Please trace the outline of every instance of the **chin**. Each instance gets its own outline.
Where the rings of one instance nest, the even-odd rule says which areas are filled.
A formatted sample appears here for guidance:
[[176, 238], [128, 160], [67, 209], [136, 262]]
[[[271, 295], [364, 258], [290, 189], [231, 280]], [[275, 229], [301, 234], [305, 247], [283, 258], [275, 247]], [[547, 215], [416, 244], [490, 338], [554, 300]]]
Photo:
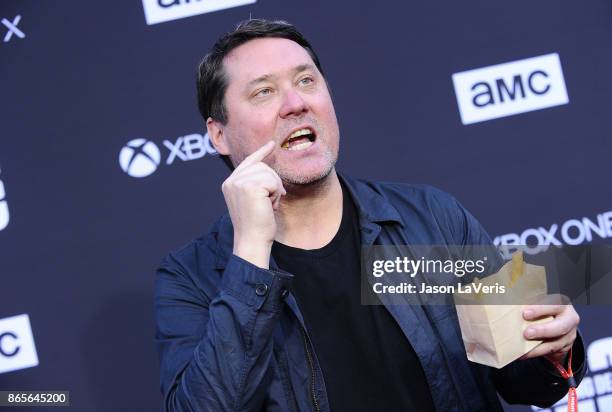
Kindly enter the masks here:
[[292, 185], [306, 186], [318, 184], [326, 179], [334, 169], [335, 161], [313, 170], [298, 171], [294, 170], [278, 171], [279, 176], [283, 182]]

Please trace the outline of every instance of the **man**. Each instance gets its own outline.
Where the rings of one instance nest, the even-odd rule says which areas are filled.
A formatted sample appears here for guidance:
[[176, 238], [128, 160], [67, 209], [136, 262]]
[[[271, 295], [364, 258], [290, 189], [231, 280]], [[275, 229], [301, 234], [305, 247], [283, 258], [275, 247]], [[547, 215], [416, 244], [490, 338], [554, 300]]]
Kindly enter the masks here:
[[551, 314], [555, 319], [527, 330], [525, 338], [547, 340], [524, 358], [498, 370], [467, 361], [453, 306], [360, 305], [360, 245], [415, 244], [487, 245], [492, 242], [476, 220], [451, 196], [429, 187], [361, 181], [337, 174], [334, 167], [339, 149], [339, 129], [329, 90], [318, 59], [312, 47], [294, 27], [284, 22], [250, 19], [219, 40], [200, 65], [197, 80], [199, 104], [213, 145], [234, 170], [221, 187], [230, 214], [223, 216], [207, 234], [165, 257], [158, 271], [156, 289], [157, 342], [161, 363], [161, 384], [167, 411], [501, 411], [497, 391], [509, 402], [548, 406], [568, 392], [564, 381], [543, 356], [563, 362], [571, 347], [578, 381], [584, 373], [584, 348], [576, 333], [579, 318], [571, 305], [528, 306], [528, 320]]

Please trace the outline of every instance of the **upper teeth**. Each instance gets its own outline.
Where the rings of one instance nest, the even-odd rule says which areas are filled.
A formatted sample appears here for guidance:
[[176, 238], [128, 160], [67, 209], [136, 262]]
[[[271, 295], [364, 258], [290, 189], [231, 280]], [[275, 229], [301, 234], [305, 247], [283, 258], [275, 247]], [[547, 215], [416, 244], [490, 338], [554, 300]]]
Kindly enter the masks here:
[[282, 147], [284, 148], [288, 148], [289, 143], [291, 140], [300, 136], [312, 134], [311, 130], [307, 128], [303, 128], [296, 131], [291, 134], [283, 144]]
[[289, 136], [290, 139], [293, 138], [304, 135], [312, 133], [310, 129], [309, 129], [303, 128], [305, 129], [301, 129], [294, 132]]

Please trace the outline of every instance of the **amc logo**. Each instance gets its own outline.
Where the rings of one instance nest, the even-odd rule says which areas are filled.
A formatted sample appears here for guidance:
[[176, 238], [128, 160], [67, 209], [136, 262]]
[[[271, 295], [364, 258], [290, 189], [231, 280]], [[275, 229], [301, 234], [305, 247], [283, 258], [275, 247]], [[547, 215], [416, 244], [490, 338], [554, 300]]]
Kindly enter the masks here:
[[23, 314], [7, 318], [0, 319], [0, 373], [2, 373], [38, 366], [39, 363], [28, 315]]
[[452, 77], [462, 122], [465, 125], [536, 110], [567, 104], [569, 101], [558, 53], [553, 53], [546, 55], [455, 73]]
[[257, 0], [142, 0], [147, 24], [151, 25], [168, 21], [216, 11], [243, 5], [255, 3]]

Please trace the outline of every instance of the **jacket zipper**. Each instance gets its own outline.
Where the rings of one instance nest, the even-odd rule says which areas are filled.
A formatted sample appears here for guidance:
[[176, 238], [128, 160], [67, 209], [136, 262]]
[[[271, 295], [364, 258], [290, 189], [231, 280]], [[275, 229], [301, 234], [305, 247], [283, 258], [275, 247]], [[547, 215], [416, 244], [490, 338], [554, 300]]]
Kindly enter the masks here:
[[306, 355], [307, 360], [310, 372], [311, 372], [311, 377], [310, 384], [311, 396], [314, 408], [316, 412], [320, 412], [319, 404], [316, 397], [315, 386], [315, 379], [316, 377], [314, 368], [312, 355], [309, 348], [309, 343], [307, 339], [307, 336], [303, 327], [300, 328], [302, 333]]

